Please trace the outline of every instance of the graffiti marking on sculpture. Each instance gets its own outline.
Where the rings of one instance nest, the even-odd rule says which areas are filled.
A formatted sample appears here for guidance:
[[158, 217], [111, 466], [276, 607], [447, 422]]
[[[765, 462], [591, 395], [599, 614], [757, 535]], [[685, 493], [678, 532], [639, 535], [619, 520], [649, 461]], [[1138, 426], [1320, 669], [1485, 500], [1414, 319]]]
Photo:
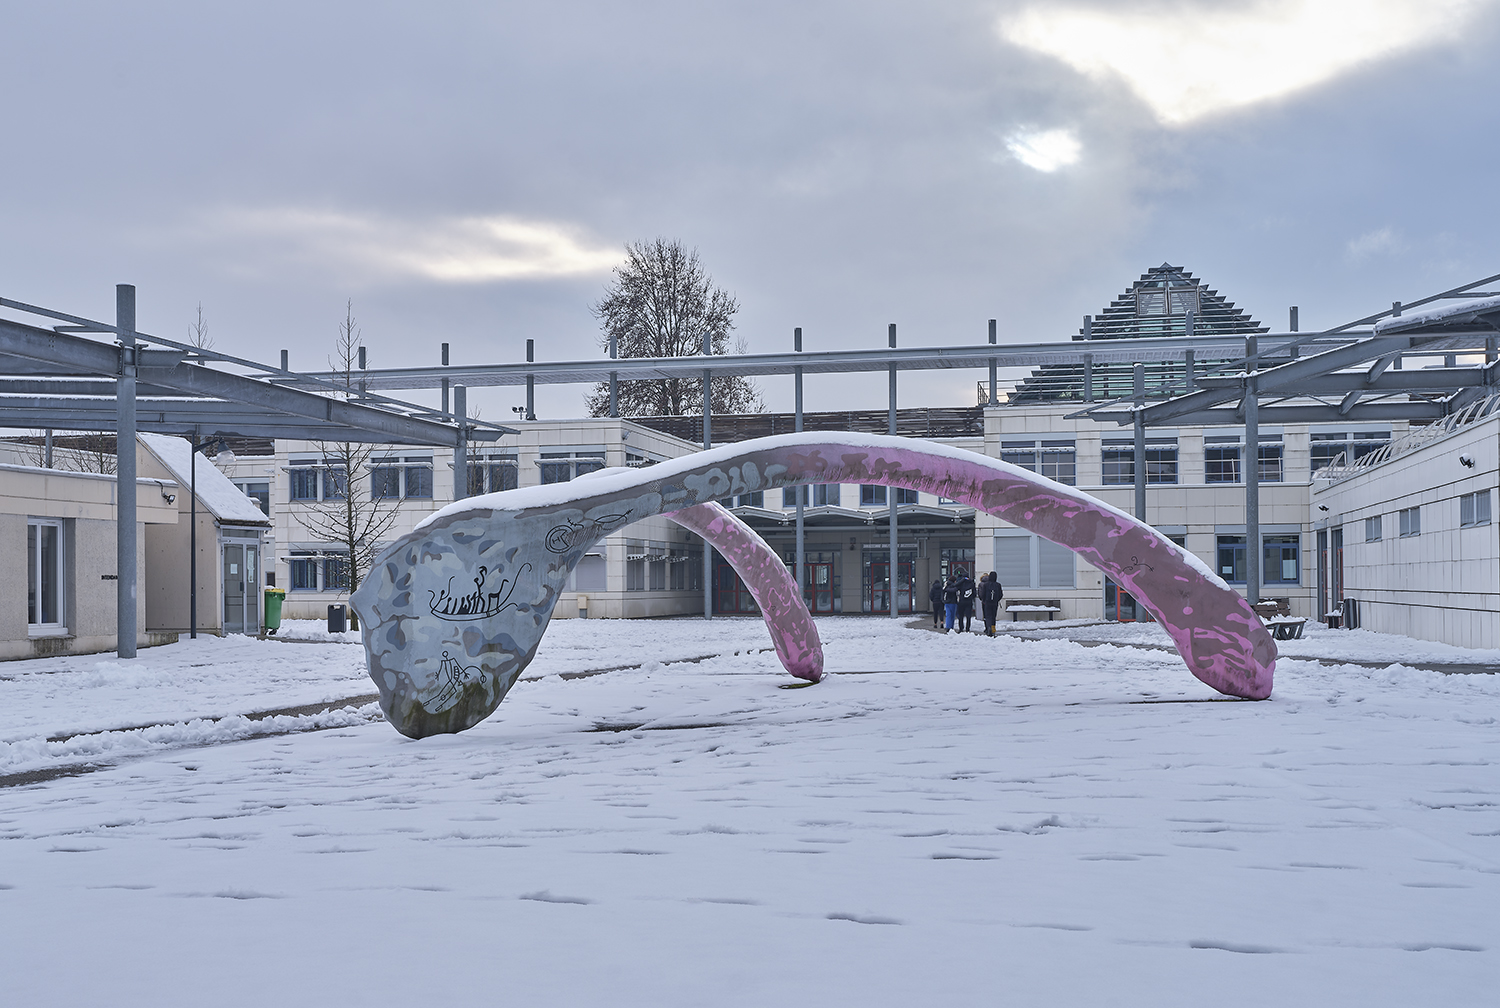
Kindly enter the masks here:
[[[502, 579], [498, 590], [485, 593], [484, 588], [489, 569], [482, 565], [473, 579], [474, 591], [459, 595], [453, 594], [453, 577], [449, 578], [446, 587], [437, 591], [429, 590], [429, 608], [432, 614], [440, 619], [451, 621], [474, 621], [494, 616], [517, 604], [509, 601], [519, 583], [518, 579]], [[525, 563], [517, 574], [523, 573], [531, 567]]]
[[[1168, 632], [1192, 675], [1222, 693], [1256, 700], [1270, 696], [1277, 653], [1272, 638], [1243, 599], [1195, 557], [1131, 516], [1079, 490], [989, 457], [912, 438], [820, 433], [769, 437], [727, 446], [638, 469], [597, 472], [569, 483], [523, 488], [456, 502], [438, 512], [386, 549], [350, 600], [362, 620], [368, 664], [388, 720], [410, 738], [466, 730], [491, 715], [533, 657], [573, 570], [590, 547], [627, 522], [661, 514], [702, 535], [719, 551], [756, 595], [783, 666], [800, 678], [819, 681], [824, 659], [815, 626], [785, 565], [755, 533], [713, 501], [729, 496], [813, 483], [882, 485], [920, 491], [959, 501], [1071, 549], [1134, 596]], [[426, 591], [428, 605], [413, 599], [424, 583], [442, 584], [447, 587]], [[454, 590], [472, 580], [474, 591]]]
[[429, 691], [419, 696], [419, 701], [424, 710], [431, 714], [438, 714], [448, 710], [457, 704], [465, 688], [471, 685], [483, 686], [487, 684], [486, 673], [476, 666], [461, 666], [451, 658], [448, 651], [444, 651], [436, 679]]

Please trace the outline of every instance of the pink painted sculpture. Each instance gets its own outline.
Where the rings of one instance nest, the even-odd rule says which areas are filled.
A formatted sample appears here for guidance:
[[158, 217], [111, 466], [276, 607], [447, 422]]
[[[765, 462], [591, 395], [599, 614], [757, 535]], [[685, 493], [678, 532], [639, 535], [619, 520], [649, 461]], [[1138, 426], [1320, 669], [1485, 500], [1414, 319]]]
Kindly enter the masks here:
[[795, 580], [785, 564], [757, 533], [718, 503], [711, 502], [666, 515], [674, 522], [704, 537], [731, 565], [750, 591], [762, 613], [783, 667], [792, 675], [814, 683], [822, 680], [823, 652], [815, 624], [802, 599]]
[[814, 680], [821, 671], [821, 646], [795, 586], [763, 542], [711, 502], [728, 496], [812, 483], [883, 485], [922, 491], [965, 503], [1070, 548], [1130, 592], [1167, 630], [1192, 674], [1221, 693], [1259, 700], [1271, 695], [1276, 646], [1246, 602], [1197, 559], [1143, 523], [1087, 494], [987, 456], [915, 439], [866, 435], [815, 433], [778, 436], [718, 448], [641, 469], [605, 471], [570, 483], [525, 488], [458, 501], [435, 514], [383, 552], [351, 601], [363, 621], [369, 669], [388, 719], [408, 737], [462, 731], [490, 715], [533, 656], [570, 573], [588, 549], [611, 532], [650, 515], [668, 514], [714, 541], [755, 593], [787, 669]]

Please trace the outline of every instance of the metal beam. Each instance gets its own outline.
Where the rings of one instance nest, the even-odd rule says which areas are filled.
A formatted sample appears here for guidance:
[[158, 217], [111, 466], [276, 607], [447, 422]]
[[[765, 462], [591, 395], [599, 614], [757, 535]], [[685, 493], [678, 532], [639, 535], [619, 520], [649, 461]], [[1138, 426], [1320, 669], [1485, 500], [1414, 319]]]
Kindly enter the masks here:
[[[1263, 425], [1330, 423], [1345, 421], [1372, 422], [1387, 422], [1399, 420], [1428, 421], [1442, 418], [1453, 411], [1445, 402], [1397, 402], [1355, 405], [1347, 414], [1340, 414], [1338, 405], [1261, 406], [1259, 410], [1259, 422]], [[1233, 427], [1243, 425], [1243, 411], [1237, 406], [1204, 409], [1191, 413], [1174, 416], [1173, 424], [1183, 426]], [[1123, 427], [1132, 423], [1133, 411], [1117, 410], [1095, 415], [1100, 420], [1111, 420]]]
[[[151, 368], [146, 375], [153, 385], [200, 398], [219, 399], [251, 405], [260, 410], [348, 428], [360, 428], [391, 443], [455, 447], [461, 436], [456, 426], [337, 399], [181, 362], [172, 368]], [[0, 319], [0, 353], [56, 365], [77, 373], [116, 377], [119, 370], [119, 349], [101, 343]], [[507, 428], [493, 427], [497, 436], [516, 432]]]

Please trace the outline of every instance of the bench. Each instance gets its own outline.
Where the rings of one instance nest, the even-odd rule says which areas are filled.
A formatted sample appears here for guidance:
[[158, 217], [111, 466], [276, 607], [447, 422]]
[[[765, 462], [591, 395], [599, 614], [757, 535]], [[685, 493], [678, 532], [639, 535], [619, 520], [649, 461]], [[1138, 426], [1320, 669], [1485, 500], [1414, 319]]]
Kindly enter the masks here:
[[1273, 638], [1277, 640], [1288, 640], [1301, 639], [1307, 619], [1287, 616], [1278, 616], [1266, 621], [1266, 625], [1272, 632]]
[[1013, 622], [1020, 620], [1022, 614], [1026, 614], [1034, 619], [1040, 619], [1040, 614], [1045, 613], [1048, 620], [1053, 619], [1053, 613], [1061, 613], [1060, 600], [1047, 600], [1045, 601], [1017, 601], [1009, 603], [1005, 606], [1005, 611], [1012, 614]]

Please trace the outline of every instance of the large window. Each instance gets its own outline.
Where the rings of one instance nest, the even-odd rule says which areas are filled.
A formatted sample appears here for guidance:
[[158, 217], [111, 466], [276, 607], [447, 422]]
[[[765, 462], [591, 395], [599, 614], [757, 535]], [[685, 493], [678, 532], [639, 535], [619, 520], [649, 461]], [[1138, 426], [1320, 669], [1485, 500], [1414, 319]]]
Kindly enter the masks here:
[[1261, 444], [1258, 450], [1258, 460], [1259, 464], [1258, 475], [1259, 483], [1283, 482], [1283, 446], [1279, 444]]
[[1460, 527], [1468, 527], [1487, 524], [1491, 523], [1491, 499], [1489, 490], [1486, 490], [1460, 496]]
[[[883, 486], [861, 485], [860, 490], [860, 506], [887, 506], [889, 498], [887, 487]], [[914, 504], [918, 502], [919, 495], [917, 491], [900, 488], [889, 488], [895, 491], [895, 501], [898, 505], [903, 504]]]
[[1076, 448], [1073, 440], [1011, 441], [1002, 441], [1000, 457], [1002, 461], [1027, 469], [1045, 477], [1067, 485], [1074, 485], [1076, 481]]
[[289, 558], [290, 591], [348, 591], [350, 584], [350, 573], [347, 553], [312, 550], [295, 550]]
[[549, 484], [567, 482], [579, 476], [605, 468], [605, 460], [601, 449], [583, 449], [572, 451], [541, 452], [539, 464], [542, 484]]
[[431, 457], [409, 456], [405, 458], [404, 476], [405, 480], [405, 497], [409, 499], [429, 499], [433, 497], [433, 473]]
[[471, 496], [514, 489], [518, 486], [518, 467], [516, 454], [489, 454], [470, 461], [468, 468], [469, 472], [469, 492]]
[[1319, 432], [1310, 434], [1310, 465], [1314, 472], [1342, 460], [1341, 465], [1351, 465], [1359, 459], [1386, 446], [1390, 441], [1390, 430], [1342, 432]]
[[270, 482], [266, 481], [235, 481], [234, 486], [255, 501], [264, 514], [269, 515]]
[[1298, 535], [1269, 535], [1263, 537], [1262, 583], [1266, 585], [1294, 585], [1300, 583], [1300, 541]]
[[[1163, 444], [1161, 439], [1150, 439], [1145, 450], [1146, 478], [1147, 484], [1176, 484], [1178, 480], [1178, 451], [1174, 440], [1168, 445]], [[1102, 482], [1106, 485], [1132, 485], [1135, 481], [1134, 445], [1127, 447], [1120, 441], [1106, 440], [1102, 455]]]
[[31, 633], [65, 633], [64, 595], [64, 547], [63, 524], [61, 520], [33, 519], [27, 525], [28, 597], [28, 628]]
[[316, 591], [318, 587], [318, 561], [315, 554], [303, 551], [293, 552], [289, 561], [290, 571], [290, 590], [295, 591]]
[[314, 460], [294, 460], [290, 462], [289, 480], [290, 492], [289, 497], [290, 501], [318, 500], [319, 471]]
[[396, 460], [378, 460], [371, 466], [371, 497], [377, 499], [399, 498], [401, 494], [401, 469], [395, 464]]
[[1219, 446], [1205, 445], [1205, 482], [1210, 483], [1240, 483], [1240, 460], [1241, 450], [1239, 445], [1229, 446]]
[[803, 503], [815, 506], [838, 506], [840, 502], [840, 484], [818, 484], [812, 486], [784, 487], [782, 494], [782, 507], [794, 507], [800, 494]]
[[1242, 535], [1219, 535], [1217, 539], [1216, 546], [1217, 572], [1224, 581], [1231, 583], [1246, 583], [1246, 537]]
[[1399, 537], [1405, 537], [1416, 536], [1421, 534], [1420, 506], [1398, 511]]
[[764, 491], [756, 491], [756, 492], [723, 498], [718, 503], [727, 508], [732, 507], [764, 507]]
[[1071, 588], [1075, 586], [1075, 564], [1073, 551], [1035, 535], [999, 535], [994, 538], [994, 561], [997, 577], [1007, 597], [1013, 597], [1016, 591], [1044, 588]]

